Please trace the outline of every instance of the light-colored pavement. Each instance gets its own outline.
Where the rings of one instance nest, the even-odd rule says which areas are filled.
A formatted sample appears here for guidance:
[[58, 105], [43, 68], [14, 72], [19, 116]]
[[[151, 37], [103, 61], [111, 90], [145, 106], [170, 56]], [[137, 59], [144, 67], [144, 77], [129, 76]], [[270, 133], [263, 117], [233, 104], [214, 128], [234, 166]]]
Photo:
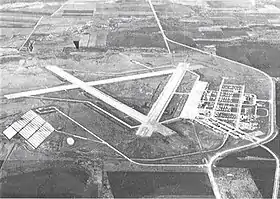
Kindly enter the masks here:
[[[138, 79], [146, 78], [164, 75], [170, 74], [174, 72], [174, 69], [166, 69], [168, 70], [164, 70], [155, 72], [145, 73], [134, 75], [125, 76], [107, 79], [88, 82], [85, 83], [89, 86], [94, 86], [98, 85], [114, 83], [119, 82], [128, 81]], [[49, 93], [61, 91], [75, 89], [79, 86], [71, 84], [73, 85], [66, 85], [53, 87], [49, 88], [34, 90], [15, 93], [4, 95], [7, 99], [14, 99], [24, 97], [32, 96]]]
[[149, 3], [155, 18], [157, 22], [159, 28], [163, 37], [166, 47], [170, 55], [171, 54], [172, 54], [168, 43], [167, 38], [162, 27], [159, 19], [153, 6], [151, 0], [148, 0]]
[[66, 5], [74, 2], [74, 0], [69, 0], [65, 2], [50, 16], [52, 17], [57, 16], [61, 16], [61, 12], [60, 14], [61, 11]]
[[122, 124], [132, 129], [133, 128], [137, 128], [137, 126], [132, 126], [128, 124], [124, 121], [120, 119], [112, 114], [96, 105], [89, 101], [85, 100], [68, 99], [61, 98], [47, 97], [36, 97], [30, 96], [30, 98], [40, 99], [47, 100], [57, 101], [68, 102], [81, 103], [85, 103], [91, 106], [112, 118]]
[[137, 64], [141, 66], [142, 66], [147, 69], [152, 70], [153, 68], [148, 66], [144, 64], [139, 62], [140, 61], [132, 60], [131, 59], [131, 63]]
[[198, 81], [199, 77], [197, 77], [189, 94], [186, 103], [185, 103], [181, 112], [180, 115], [181, 118], [193, 120], [194, 119], [199, 115], [198, 111], [198, 107], [201, 102], [201, 97], [202, 97], [205, 90], [207, 88], [208, 82]]
[[22, 44], [18, 50], [19, 51], [21, 51], [24, 46], [28, 41], [38, 26], [43, 18], [43, 17], [42, 15], [35, 25], [31, 32], [25, 40], [23, 44]]
[[142, 124], [136, 133], [136, 135], [148, 137], [152, 135], [153, 131], [159, 130], [165, 135], [170, 135], [174, 133], [174, 132], [169, 130], [165, 128], [164, 129], [162, 125], [156, 125], [159, 121], [164, 111], [171, 99], [174, 93], [185, 75], [186, 69], [185, 65], [178, 65], [176, 69], [173, 73], [163, 90], [154, 104], [148, 114], [148, 120], [146, 123], [142, 123]]
[[222, 89], [225, 79], [223, 76], [220, 86], [219, 87], [219, 88], [215, 101], [213, 109], [211, 113], [212, 118], [213, 117], [218, 103], [221, 93]]
[[108, 95], [97, 89], [86, 84], [82, 81], [59, 68], [59, 67], [51, 65], [49, 65], [45, 68], [52, 72], [66, 80], [76, 85], [81, 88], [88, 93], [108, 104], [113, 107], [121, 111], [127, 115], [133, 118], [142, 123], [146, 123], [148, 120], [147, 116], [146, 116], [130, 107], [124, 104]]
[[[213, 189], [216, 198], [221, 198], [221, 194], [220, 193], [216, 182], [215, 181], [212, 169], [213, 164], [217, 158], [224, 154], [230, 153], [245, 148], [249, 146], [256, 146], [255, 142], [244, 146], [238, 147], [219, 153], [212, 157], [208, 164], [208, 173]], [[274, 87], [274, 84], [272, 78], [264, 72], [260, 70], [247, 65], [216, 55], [207, 52], [187, 45], [177, 42], [166, 37], [166, 36], [163, 30], [161, 30], [163, 35], [164, 35], [165, 42], [168, 41], [174, 44], [176, 44], [187, 48], [201, 53], [204, 54], [224, 60], [233, 63], [238, 64], [251, 69], [257, 71], [267, 77], [271, 83], [272, 87]], [[271, 90], [270, 109], [271, 107], [270, 114], [270, 125], [270, 131], [265, 138], [258, 140], [258, 143], [264, 143], [271, 140], [273, 136], [274, 130], [275, 130], [274, 125], [274, 117], [275, 117], [274, 113], [273, 100], [275, 100], [274, 96], [275, 92], [273, 88]], [[278, 195], [279, 189], [279, 178], [280, 174], [279, 169], [279, 157], [271, 151], [273, 153], [276, 160], [277, 165], [276, 166], [275, 178], [273, 190], [273, 199], [276, 199]], [[151, 8], [158, 23], [161, 29], [161, 25], [154, 8], [152, 2], [151, 4], [151, 0], [148, 0]]]
[[[140, 158], [132, 158], [132, 160], [146, 162], [158, 161], [163, 160], [172, 159], [181, 157], [185, 157], [202, 153], [208, 153], [212, 152], [217, 151], [223, 147], [228, 139], [229, 136], [227, 134], [226, 136], [220, 146], [219, 146], [215, 149], [204, 151], [203, 149], [200, 153], [200, 151], [177, 155], [168, 156], [160, 158], [153, 158], [147, 159], [149, 158], [144, 159]], [[111, 114], [92, 103], [92, 102], [84, 100], [67, 99], [63, 98], [44, 97], [36, 97], [30, 96], [30, 98], [33, 98], [45, 100], [62, 101], [77, 103], [87, 103], [93, 106], [104, 113], [121, 123], [125, 125], [130, 128], [135, 128], [140, 126], [131, 126], [123, 121], [117, 118]], [[160, 123], [162, 123], [169, 122], [173, 120], [177, 120], [180, 118], [173, 118], [175, 119], [167, 120]]]
[[[150, 118], [145, 115], [124, 104], [110, 96], [97, 89], [93, 87], [91, 87], [84, 82], [64, 71], [60, 68], [56, 66], [49, 65], [45, 68], [52, 72], [70, 82], [76, 85], [80, 88], [81, 88], [88, 93], [101, 100], [106, 103], [122, 112], [143, 124], [148, 124], [149, 119]], [[160, 133], [165, 136], [174, 134], [176, 133], [172, 130], [157, 122], [153, 123], [155, 124], [149, 126], [148, 130], [150, 131], [151, 129], [151, 133], [155, 130], [156, 130]]]
[[68, 119], [72, 122], [77, 125], [90, 134], [96, 138], [100, 143], [105, 145], [107, 146], [121, 156], [130, 162], [137, 165], [142, 166], [161, 167], [197, 167], [202, 169], [206, 169], [206, 164], [186, 164], [188, 165], [180, 164], [161, 164], [143, 163], [137, 162], [133, 160], [123, 153], [101, 138], [85, 127], [78, 122], [74, 119], [70, 117], [55, 107], [48, 107], [54, 109], [59, 113]]
[[[221, 152], [212, 157], [207, 166], [208, 170], [209, 169], [208, 173], [210, 178], [210, 182], [212, 179], [213, 183], [213, 186], [216, 198], [220, 198], [220, 194], [216, 192], [219, 190], [215, 189], [216, 186], [217, 188], [215, 181], [212, 170], [211, 168], [216, 160], [217, 159], [223, 155], [245, 148], [249, 146], [255, 146], [257, 143], [255, 142], [248, 145], [243, 146]], [[172, 40], [168, 38], [164, 35], [164, 31], [161, 29], [165, 42], [168, 46], [167, 40], [168, 41], [172, 43], [180, 45], [193, 50], [201, 52], [205, 54], [209, 54], [211, 56], [217, 57], [221, 59], [223, 59], [227, 61], [237, 63], [258, 71], [258, 72], [262, 72], [258, 70], [251, 67], [231, 60], [207, 53], [204, 51], [188, 46]], [[277, 166], [275, 174], [275, 182], [273, 194], [273, 198], [277, 198], [277, 195], [279, 187], [279, 173], [280, 175], [279, 168], [279, 158], [276, 156], [274, 156], [276, 160]], [[267, 137], [262, 139], [263, 140], [256, 141], [259, 143], [264, 142], [265, 142], [270, 138], [273, 133], [274, 127], [274, 123], [272, 119], [271, 120], [271, 131]], [[136, 162], [135, 162], [104, 141], [103, 142], [109, 147], [120, 154], [131, 162], [136, 164], [140, 164]], [[162, 27], [161, 26], [156, 14], [156, 13], [152, 5], [150, 0], [149, 1], [150, 4], [159, 26]], [[274, 94], [272, 90], [272, 99], [269, 101], [272, 108], [272, 100]], [[274, 117], [273, 110], [271, 110], [271, 114], [272, 118]], [[267, 74], [263, 73], [264, 74], [270, 79], [271, 79]], [[205, 167], [205, 165], [197, 165], [195, 166], [200, 166]], [[190, 166], [188, 165], [178, 165], [181, 166]], [[160, 164], [160, 166], [166, 166], [161, 164]], [[275, 155], [273, 152], [272, 153]]]
[[279, 157], [272, 151], [267, 147], [260, 143], [262, 142], [258, 139], [258, 141], [250, 140], [253, 141], [249, 144], [242, 146], [226, 150], [223, 151], [218, 153], [211, 157], [208, 163], [208, 174], [213, 187], [214, 193], [216, 189], [217, 194], [215, 194], [215, 196], [221, 198], [220, 192], [219, 191], [218, 186], [215, 182], [214, 173], [213, 175], [212, 167], [218, 159], [220, 159], [231, 153], [236, 152], [240, 150], [251, 146], [255, 146], [256, 145], [261, 147], [268, 151], [275, 159], [276, 161], [276, 167], [274, 179], [274, 183], [273, 190], [272, 199], [277, 199], [278, 191], [279, 191], [280, 171], [280, 164]]
[[161, 93], [156, 101], [153, 105], [151, 109], [148, 114], [149, 119], [151, 122], [156, 121], [158, 122], [160, 119], [165, 109], [173, 96], [174, 93], [178, 87], [182, 80], [186, 72], [187, 71], [185, 66], [178, 65], [178, 66], [172, 75]]

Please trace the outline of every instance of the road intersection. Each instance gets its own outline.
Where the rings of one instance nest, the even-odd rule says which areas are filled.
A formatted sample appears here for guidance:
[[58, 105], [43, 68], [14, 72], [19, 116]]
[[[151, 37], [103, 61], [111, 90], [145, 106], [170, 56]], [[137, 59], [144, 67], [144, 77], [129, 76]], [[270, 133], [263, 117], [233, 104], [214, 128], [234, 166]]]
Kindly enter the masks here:
[[[209, 55], [209, 56], [224, 60], [228, 62], [235, 63], [259, 72], [266, 76], [269, 80], [272, 86], [271, 92], [270, 101], [269, 100], [271, 110], [270, 113], [271, 118], [270, 123], [270, 133], [265, 137], [255, 142], [250, 143], [250, 144], [239, 147], [237, 147], [233, 149], [231, 149], [218, 153], [210, 159], [209, 163], [207, 164], [209, 177], [213, 188], [214, 193], [216, 198], [222, 198], [220, 192], [216, 183], [214, 177], [212, 170], [212, 167], [217, 159], [221, 156], [225, 154], [228, 154], [232, 152], [237, 151], [241, 149], [244, 149], [250, 146], [257, 146], [264, 143], [268, 142], [276, 137], [277, 133], [274, 134], [275, 127], [273, 118], [275, 117], [274, 113], [273, 100], [275, 100], [275, 94], [274, 83], [271, 77], [262, 71], [259, 70], [248, 65], [237, 62], [208, 52], [180, 43], [168, 38], [165, 34], [160, 24], [160, 21], [157, 15], [151, 0], [148, 0], [150, 6], [159, 25], [160, 30], [166, 43], [170, 42], [174, 44], [176, 44], [203, 54]], [[268, 151], [272, 154], [276, 161], [276, 166], [274, 184], [272, 197], [273, 199], [277, 199], [279, 190], [280, 176], [280, 168], [279, 157], [272, 151], [265, 146], [262, 145], [264, 149]], [[170, 52], [170, 50], [168, 44], [167, 45], [168, 52]]]
[[[279, 160], [276, 154], [273, 153], [270, 149], [265, 146], [264, 147], [261, 143], [262, 140], [248, 135], [244, 136], [244, 134], [245, 133], [233, 127], [232, 128], [229, 124], [225, 124], [224, 127], [227, 128], [233, 132], [237, 133], [243, 133], [240, 137], [244, 139], [246, 139], [252, 142], [252, 143], [248, 145], [235, 148], [219, 152], [210, 159], [203, 167], [207, 168], [207, 172], [208, 174], [213, 187], [213, 189], [217, 198], [221, 198], [220, 191], [219, 193], [218, 187], [215, 181], [214, 175], [212, 171], [212, 167], [219, 157], [221, 157], [224, 155], [243, 148], [256, 145], [260, 146], [266, 150], [270, 153], [275, 157], [276, 161], [277, 168], [275, 174], [275, 179], [273, 195], [274, 196], [278, 194], [277, 190], [279, 185], [279, 173], [278, 175], [279, 169]], [[92, 87], [87, 86], [84, 82], [75, 80], [73, 82], [72, 76], [64, 75], [69, 73], [66, 73], [62, 70], [55, 66], [48, 66], [47, 69], [59, 75], [73, 83], [76, 84], [82, 88], [86, 91], [96, 96], [96, 90], [92, 89]], [[140, 165], [146, 165], [152, 166], [159, 165], [164, 166], [161, 164], [147, 164], [136, 162], [137, 161], [131, 159], [115, 148], [108, 143], [101, 139], [102, 140], [101, 142], [120, 154], [126, 159], [132, 162], [133, 163]], [[137, 113], [133, 116], [134, 118], [139, 120], [143, 123], [148, 121], [147, 117], [142, 117], [144, 116], [136, 112]], [[101, 99], [111, 102], [111, 98], [106, 97], [102, 96]], [[119, 108], [125, 108], [122, 104], [121, 106], [114, 100], [113, 101], [114, 105], [120, 106]], [[126, 110], [126, 113], [131, 114], [130, 109], [130, 108]], [[163, 107], [166, 102], [162, 105], [158, 107]], [[229, 130], [229, 135], [234, 136], [232, 135]], [[170, 96], [172, 92], [168, 92]], [[177, 87], [173, 85], [173, 88]], [[215, 119], [218, 121], [220, 120]], [[97, 94], [100, 95], [100, 93]], [[100, 139], [99, 136], [98, 139]], [[134, 111], [133, 114], [135, 113]], [[182, 166], [184, 165], [179, 165]]]
[[[50, 88], [5, 95], [6, 99], [12, 99], [37, 95], [64, 90], [79, 88], [79, 87], [92, 94], [98, 98], [116, 107], [139, 121], [143, 124], [155, 123], [156, 128], [164, 128], [160, 130], [163, 131], [167, 128], [158, 123], [158, 118], [163, 112], [152, 111], [148, 117], [121, 103], [99, 91], [91, 86], [135, 79], [167, 74], [174, 74], [175, 69], [146, 73], [135, 75], [114, 78], [110, 79], [91, 82], [86, 83], [67, 75], [66, 73], [61, 72], [58, 68], [52, 67], [46, 67], [50, 70], [58, 75], [63, 73], [64, 78], [75, 84], [71, 85], [66, 85]], [[243, 139], [247, 138], [251, 143], [246, 145], [222, 151], [217, 153], [205, 164], [186, 165], [182, 164], [148, 164], [140, 163], [130, 158], [102, 139], [70, 117], [55, 107], [56, 111], [57, 111], [82, 128], [95, 137], [100, 143], [104, 144], [113, 150], [132, 163], [143, 166], [183, 166], [190, 167], [197, 166], [206, 169], [210, 179], [216, 198], [222, 198], [218, 187], [216, 183], [212, 169], [213, 166], [217, 160], [233, 152], [253, 146], [260, 146], [272, 154], [276, 161], [276, 166], [274, 183], [273, 194], [273, 199], [278, 197], [280, 168], [279, 158], [276, 154], [263, 144], [275, 138], [277, 134], [274, 133], [274, 121], [270, 119], [271, 131], [265, 138], [257, 139], [251, 136], [243, 137], [241, 138]], [[243, 64], [212, 54], [206, 52], [177, 42], [170, 39], [166, 36], [158, 18], [152, 3], [151, 0], [148, 1], [153, 12], [169, 53], [171, 53], [168, 42], [182, 46], [205, 54], [237, 64], [239, 64], [262, 73], [271, 81], [271, 85], [274, 85], [273, 81], [268, 75], [247, 65]], [[274, 90], [272, 90], [271, 100], [268, 100], [271, 108], [270, 117], [274, 118], [274, 110], [272, 106], [274, 98]], [[155, 106], [157, 110], [164, 111], [164, 110], [169, 99]], [[171, 89], [165, 94], [162, 96], [171, 96]], [[238, 130], [237, 133], [241, 133], [243, 132]], [[182, 77], [178, 74], [177, 78]], [[226, 125], [225, 124], [226, 128], [231, 128]], [[234, 135], [229, 133], [230, 137]], [[175, 87], [175, 83], [171, 85]]]

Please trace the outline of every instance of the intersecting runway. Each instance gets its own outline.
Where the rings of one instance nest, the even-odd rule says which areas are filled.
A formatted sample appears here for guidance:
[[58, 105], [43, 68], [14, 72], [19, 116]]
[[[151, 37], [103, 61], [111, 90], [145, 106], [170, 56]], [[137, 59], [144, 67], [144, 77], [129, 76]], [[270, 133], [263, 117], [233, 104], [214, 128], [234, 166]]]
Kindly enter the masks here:
[[[122, 112], [143, 124], [150, 124], [150, 117], [145, 115], [130, 107], [117, 100], [103, 92], [93, 87], [91, 87], [84, 82], [80, 80], [72, 75], [66, 72], [57, 66], [49, 65], [45, 68], [57, 75], [77, 86], [85, 91], [90, 94], [106, 103]], [[168, 90], [175, 91], [176, 89], [179, 81], [175, 79], [179, 76], [182, 78], [182, 77], [185, 72], [186, 71], [181, 68], [175, 70], [172, 76], [170, 85], [168, 86], [167, 87], [168, 93], [166, 90], [164, 93], [164, 97], [170, 98], [170, 96], [173, 93]], [[147, 136], [151, 136], [154, 130], [155, 130], [162, 134], [166, 136], [169, 135], [175, 134], [176, 133], [172, 130], [155, 121], [152, 126], [152, 128], [149, 128], [147, 133], [142, 133], [136, 135]], [[164, 108], [166, 103], [168, 103], [166, 99], [163, 105], [160, 102], [159, 108]], [[156, 114], [162, 112], [162, 110], [155, 112]]]
[[[127, 81], [138, 79], [146, 78], [170, 74], [174, 72], [174, 69], [167, 69], [167, 70], [145, 73], [133, 75], [119, 77], [101, 80], [100, 80], [88, 82], [85, 83], [89, 86], [94, 86], [98, 85], [107, 84], [118, 82]], [[32, 96], [49, 93], [74, 89], [78, 88], [78, 86], [73, 84], [71, 85], [65, 85], [48, 88], [41, 89], [28, 91], [21, 92], [4, 95], [7, 99], [14, 99], [24, 97]]]

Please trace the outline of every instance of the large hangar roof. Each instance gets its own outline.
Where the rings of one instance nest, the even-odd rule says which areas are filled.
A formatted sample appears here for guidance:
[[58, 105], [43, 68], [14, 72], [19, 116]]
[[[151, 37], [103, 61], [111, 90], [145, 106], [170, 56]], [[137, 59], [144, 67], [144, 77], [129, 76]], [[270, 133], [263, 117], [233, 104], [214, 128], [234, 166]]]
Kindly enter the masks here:
[[190, 119], [195, 119], [198, 113], [198, 106], [202, 97], [203, 94], [208, 84], [208, 82], [198, 81], [196, 81], [190, 93], [187, 101], [185, 104], [183, 109], [181, 113], [181, 118]]

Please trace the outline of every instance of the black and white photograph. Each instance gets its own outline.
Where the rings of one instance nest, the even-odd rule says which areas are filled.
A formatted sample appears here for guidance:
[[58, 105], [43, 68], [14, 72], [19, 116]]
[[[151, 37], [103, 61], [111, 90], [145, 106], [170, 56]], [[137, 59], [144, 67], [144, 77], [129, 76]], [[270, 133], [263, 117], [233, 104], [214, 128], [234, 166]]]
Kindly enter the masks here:
[[280, 0], [0, 0], [0, 198], [155, 198], [168, 199], [172, 198], [231, 199], [280, 199]]

